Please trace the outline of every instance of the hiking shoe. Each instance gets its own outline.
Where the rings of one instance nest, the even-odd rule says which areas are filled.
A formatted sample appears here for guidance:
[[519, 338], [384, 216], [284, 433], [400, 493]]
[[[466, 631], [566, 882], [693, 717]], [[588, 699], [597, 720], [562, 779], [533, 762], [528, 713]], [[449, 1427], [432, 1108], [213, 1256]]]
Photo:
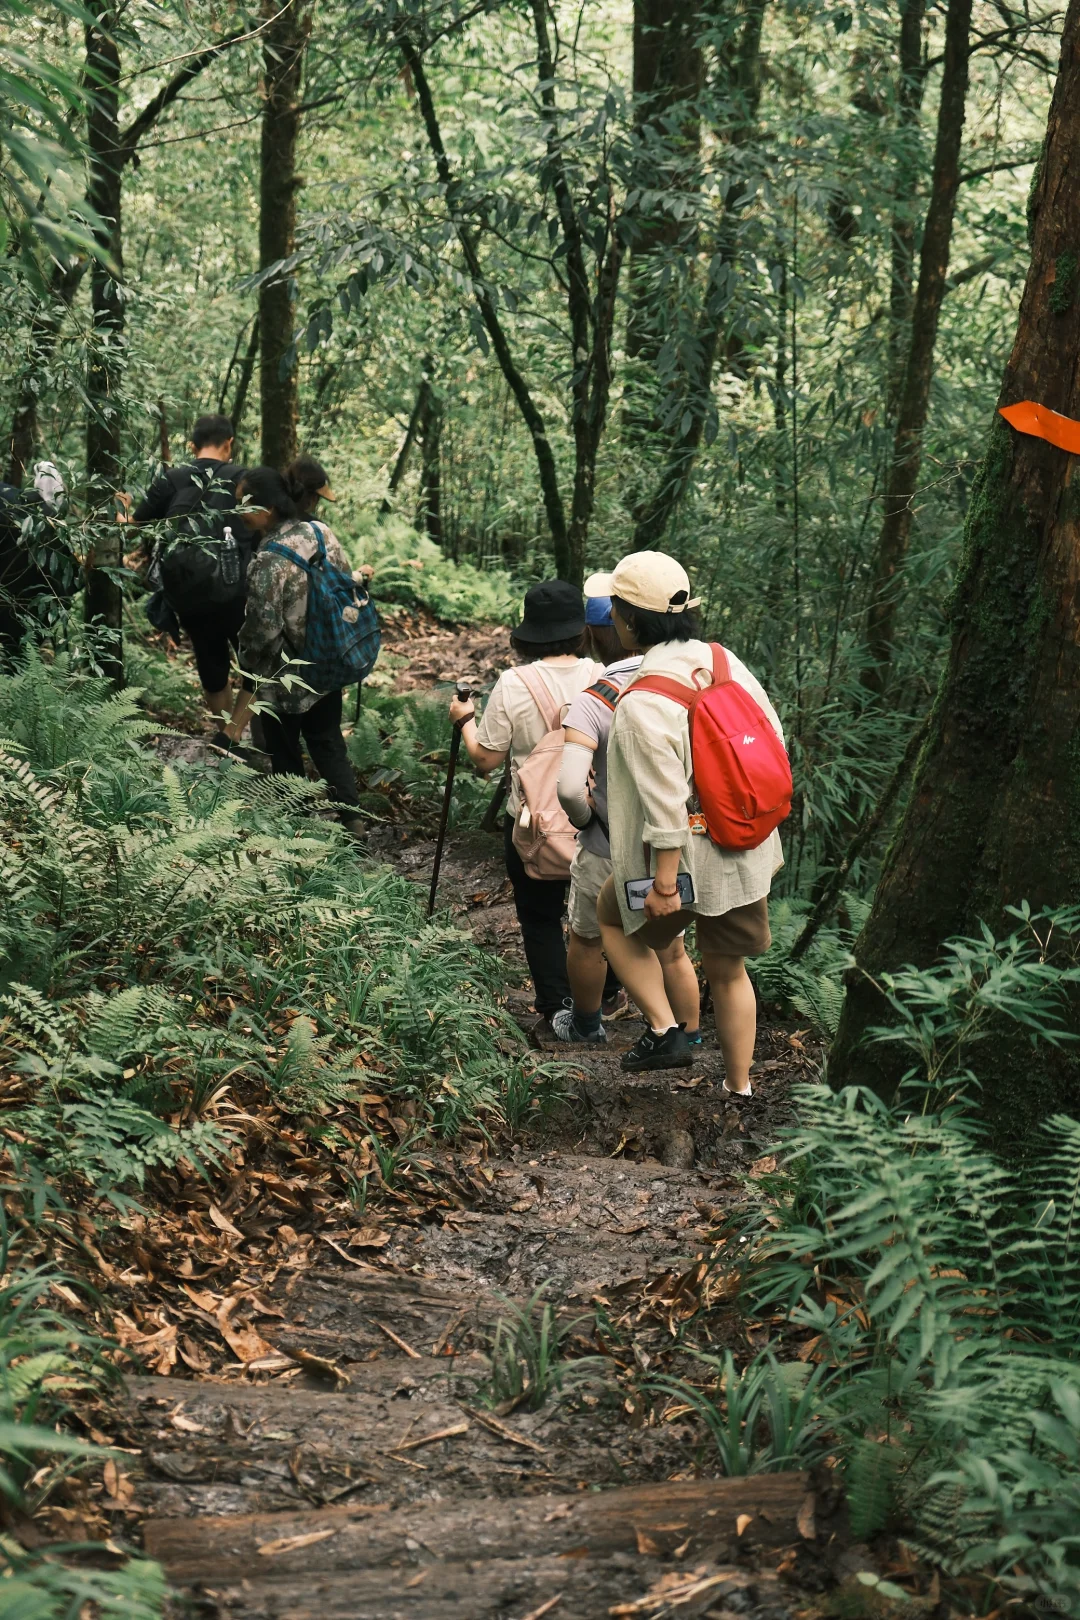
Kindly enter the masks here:
[[609, 1038], [602, 1026], [591, 1034], [583, 1033], [574, 1022], [572, 1010], [563, 1008], [555, 1012], [551, 1019], [551, 1031], [555, 1039], [561, 1042], [573, 1044], [605, 1044]]
[[689, 1067], [693, 1060], [685, 1033], [680, 1026], [674, 1026], [661, 1035], [648, 1028], [630, 1050], [624, 1054], [621, 1063], [622, 1070], [633, 1072]]
[[625, 989], [620, 987], [618, 991], [602, 1000], [601, 1012], [603, 1019], [614, 1019], [626, 1014], [629, 1009], [629, 998]]
[[699, 1028], [693, 1032], [687, 1032], [686, 1037], [688, 1045], [695, 1050], [702, 1048], [703, 1044], [703, 1039]]

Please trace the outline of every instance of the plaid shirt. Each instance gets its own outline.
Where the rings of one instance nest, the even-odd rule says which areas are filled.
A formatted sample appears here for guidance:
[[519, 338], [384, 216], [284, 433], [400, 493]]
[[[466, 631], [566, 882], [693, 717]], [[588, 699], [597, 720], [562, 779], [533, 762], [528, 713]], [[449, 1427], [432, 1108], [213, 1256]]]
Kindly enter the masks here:
[[[306, 686], [270, 680], [291, 660], [302, 660], [306, 635], [308, 578], [304, 570], [276, 552], [266, 550], [265, 541], [278, 542], [308, 561], [315, 557], [318, 549], [311, 524], [300, 520], [284, 523], [266, 535], [248, 569], [246, 614], [240, 637], [240, 664], [245, 673], [261, 678], [256, 697], [284, 714], [306, 713], [323, 694], [308, 690]], [[349, 574], [352, 568], [333, 532], [320, 522], [329, 564]], [[302, 682], [305, 678], [305, 666], [299, 661], [291, 672]]]

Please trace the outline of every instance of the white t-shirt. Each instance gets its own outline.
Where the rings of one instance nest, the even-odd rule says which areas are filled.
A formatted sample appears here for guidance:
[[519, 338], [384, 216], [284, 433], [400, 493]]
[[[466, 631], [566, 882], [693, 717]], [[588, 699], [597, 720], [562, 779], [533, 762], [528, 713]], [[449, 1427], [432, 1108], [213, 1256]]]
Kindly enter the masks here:
[[[478, 727], [477, 737], [480, 744], [494, 752], [509, 752], [512, 766], [511, 785], [507, 808], [509, 814], [515, 817], [521, 805], [515, 770], [540, 742], [548, 729], [531, 694], [515, 667], [500, 676], [488, 700]], [[539, 672], [550, 692], [554, 705], [560, 709], [568, 705], [603, 672], [604, 665], [589, 659], [564, 656], [540, 660], [529, 666]]]

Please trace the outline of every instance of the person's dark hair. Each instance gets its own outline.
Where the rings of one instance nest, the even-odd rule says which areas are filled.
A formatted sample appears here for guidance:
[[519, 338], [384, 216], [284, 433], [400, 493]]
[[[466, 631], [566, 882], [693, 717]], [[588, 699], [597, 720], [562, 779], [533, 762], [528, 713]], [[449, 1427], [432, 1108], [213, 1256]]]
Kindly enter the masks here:
[[586, 625], [584, 649], [586, 655], [608, 666], [626, 655], [613, 625]]
[[584, 637], [583, 632], [573, 636], [550, 642], [523, 641], [511, 636], [511, 646], [524, 662], [533, 662], [544, 658], [565, 655], [580, 656]]
[[221, 446], [235, 436], [232, 422], [228, 417], [218, 414], [209, 414], [198, 417], [192, 430], [191, 439], [196, 452], [208, 445]]
[[329, 477], [324, 467], [311, 455], [304, 453], [297, 456], [284, 470], [283, 479], [300, 509], [305, 512], [313, 510], [319, 498], [319, 492], [329, 484]]
[[644, 609], [628, 603], [614, 595], [611, 602], [631, 629], [636, 644], [643, 649], [668, 642], [686, 642], [701, 638], [700, 620], [693, 609], [668, 613]]
[[274, 511], [280, 520], [296, 519], [300, 515], [296, 501], [280, 472], [268, 466], [258, 466], [244, 470], [237, 487], [238, 496], [246, 496], [250, 505]]

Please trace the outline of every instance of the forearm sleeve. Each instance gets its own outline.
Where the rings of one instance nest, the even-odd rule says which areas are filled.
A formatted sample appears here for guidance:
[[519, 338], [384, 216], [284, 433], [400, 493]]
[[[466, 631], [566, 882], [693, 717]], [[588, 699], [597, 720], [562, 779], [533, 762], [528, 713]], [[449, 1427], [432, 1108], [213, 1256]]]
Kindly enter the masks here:
[[593, 813], [587, 801], [589, 775], [594, 762], [594, 751], [581, 744], [568, 742], [564, 744], [557, 788], [560, 804], [575, 827], [584, 828], [589, 822]]

